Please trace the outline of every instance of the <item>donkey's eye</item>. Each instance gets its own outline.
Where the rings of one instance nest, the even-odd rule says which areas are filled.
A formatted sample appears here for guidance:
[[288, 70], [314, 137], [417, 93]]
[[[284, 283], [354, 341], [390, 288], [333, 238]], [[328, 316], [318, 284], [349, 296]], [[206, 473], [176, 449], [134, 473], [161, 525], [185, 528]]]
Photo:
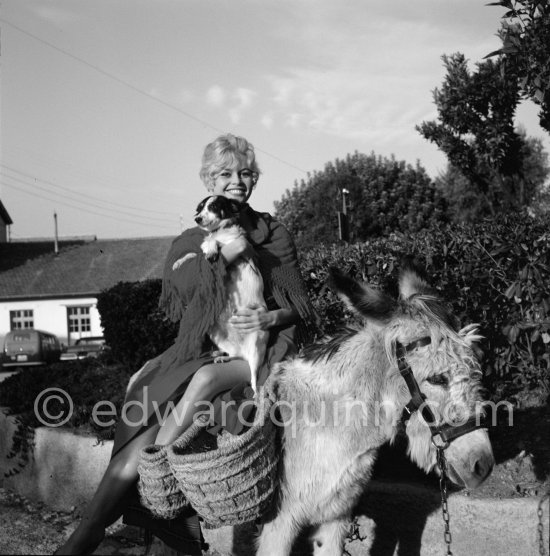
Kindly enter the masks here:
[[437, 375], [432, 375], [427, 378], [427, 381], [431, 384], [435, 386], [438, 386], [447, 387], [449, 382], [448, 376], [445, 374], [435, 374]]

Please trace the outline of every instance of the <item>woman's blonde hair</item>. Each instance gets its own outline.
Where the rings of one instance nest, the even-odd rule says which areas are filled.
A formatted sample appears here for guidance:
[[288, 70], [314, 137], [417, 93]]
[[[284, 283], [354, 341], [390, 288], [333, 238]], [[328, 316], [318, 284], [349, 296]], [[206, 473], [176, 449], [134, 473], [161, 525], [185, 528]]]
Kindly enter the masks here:
[[255, 181], [259, 178], [260, 170], [256, 162], [254, 148], [252, 144], [242, 137], [235, 136], [231, 134], [226, 134], [219, 137], [205, 147], [202, 159], [202, 164], [199, 176], [208, 189], [212, 186], [215, 176], [224, 169], [231, 168], [238, 164], [246, 167], [252, 171], [254, 175]]

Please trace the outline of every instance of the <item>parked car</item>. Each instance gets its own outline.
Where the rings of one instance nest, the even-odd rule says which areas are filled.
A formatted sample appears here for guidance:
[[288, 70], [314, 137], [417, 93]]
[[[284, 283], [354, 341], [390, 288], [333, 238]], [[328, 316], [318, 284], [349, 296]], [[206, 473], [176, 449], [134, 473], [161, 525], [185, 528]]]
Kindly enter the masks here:
[[59, 360], [61, 352], [61, 345], [57, 337], [53, 334], [35, 329], [19, 329], [8, 332], [4, 339], [4, 344], [2, 354], [2, 365], [4, 368], [15, 367], [23, 367], [43, 365], [55, 362]]
[[101, 352], [103, 352], [107, 348], [104, 337], [98, 336], [93, 336], [91, 337], [85, 337], [76, 340], [75, 344], [68, 347], [61, 354], [60, 361], [76, 360], [88, 358], [97, 358]]

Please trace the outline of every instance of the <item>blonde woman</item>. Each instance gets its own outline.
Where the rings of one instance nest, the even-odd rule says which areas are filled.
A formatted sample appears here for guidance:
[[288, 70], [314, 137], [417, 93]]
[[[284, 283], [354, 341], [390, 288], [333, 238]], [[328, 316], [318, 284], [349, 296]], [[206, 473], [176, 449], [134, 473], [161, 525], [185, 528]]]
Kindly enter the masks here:
[[[142, 449], [152, 444], [163, 445], [171, 443], [191, 425], [196, 412], [221, 393], [243, 385], [251, 379], [248, 364], [243, 359], [214, 364], [205, 332], [216, 320], [220, 310], [214, 297], [207, 294], [217, 279], [221, 285], [225, 269], [240, 258], [255, 254], [264, 282], [264, 295], [267, 308], [241, 310], [231, 318], [231, 325], [243, 331], [268, 330], [270, 334], [267, 353], [258, 377], [258, 386], [265, 381], [272, 365], [295, 352], [298, 334], [303, 340], [312, 329], [313, 311], [299, 273], [295, 247], [286, 229], [268, 214], [254, 211], [247, 203], [257, 184], [260, 173], [253, 147], [246, 139], [226, 134], [207, 145], [204, 151], [200, 176], [209, 193], [233, 199], [241, 205], [240, 222], [247, 232], [247, 239], [241, 238], [221, 248], [221, 256], [213, 263], [205, 260], [200, 247], [206, 233], [197, 227], [186, 230], [174, 240], [165, 265], [160, 305], [171, 319], [180, 323], [179, 336], [170, 348], [146, 364], [131, 380], [126, 397], [125, 419], [118, 423], [111, 460], [103, 478], [79, 525], [57, 554], [84, 554], [92, 552], [103, 540], [106, 528], [126, 512], [135, 498], [139, 459]], [[146, 527], [175, 550], [200, 554], [202, 536], [197, 517], [192, 511], [176, 518], [174, 522], [150, 519], [145, 510], [134, 506], [127, 522]], [[193, 254], [184, 265], [174, 270], [173, 263], [188, 254]], [[171, 403], [174, 409], [161, 423], [158, 418]]]

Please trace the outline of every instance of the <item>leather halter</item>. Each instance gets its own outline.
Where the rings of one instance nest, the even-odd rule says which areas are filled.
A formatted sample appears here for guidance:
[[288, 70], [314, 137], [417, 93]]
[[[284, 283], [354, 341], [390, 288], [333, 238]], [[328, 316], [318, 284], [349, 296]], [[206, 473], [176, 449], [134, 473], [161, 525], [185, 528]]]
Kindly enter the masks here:
[[396, 341], [396, 354], [399, 372], [405, 381], [411, 395], [411, 398], [404, 408], [401, 417], [402, 422], [405, 423], [409, 420], [413, 413], [420, 410], [422, 417], [430, 429], [432, 437], [432, 441], [436, 447], [446, 449], [454, 439], [480, 428], [488, 428], [483, 419], [477, 416], [472, 416], [464, 423], [460, 425], [444, 424], [438, 425], [436, 418], [431, 408], [427, 402], [426, 396], [422, 393], [412, 371], [412, 370], [406, 359], [406, 354], [417, 348], [431, 344], [431, 337], [425, 336], [404, 346], [400, 342]]

